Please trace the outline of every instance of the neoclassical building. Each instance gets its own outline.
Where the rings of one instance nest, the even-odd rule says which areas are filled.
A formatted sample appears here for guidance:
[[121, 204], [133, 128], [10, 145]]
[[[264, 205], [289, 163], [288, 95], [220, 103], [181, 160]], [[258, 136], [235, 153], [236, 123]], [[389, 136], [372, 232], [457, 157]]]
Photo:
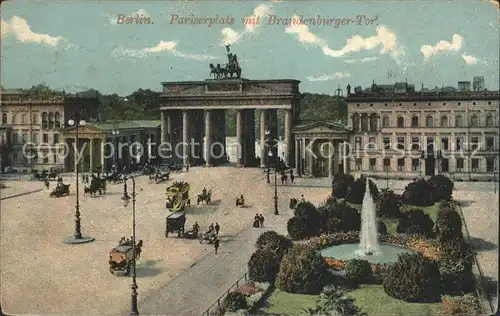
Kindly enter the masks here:
[[357, 88], [351, 95], [349, 86], [347, 99], [351, 133], [349, 139], [351, 150], [349, 169], [355, 174], [394, 178], [413, 178], [419, 176], [429, 176], [441, 173], [448, 175], [455, 179], [472, 180], [491, 180], [498, 171], [499, 130], [499, 91], [458, 91], [454, 89], [442, 89], [415, 91], [413, 86], [406, 83], [398, 83], [395, 85], [373, 86], [368, 92]]

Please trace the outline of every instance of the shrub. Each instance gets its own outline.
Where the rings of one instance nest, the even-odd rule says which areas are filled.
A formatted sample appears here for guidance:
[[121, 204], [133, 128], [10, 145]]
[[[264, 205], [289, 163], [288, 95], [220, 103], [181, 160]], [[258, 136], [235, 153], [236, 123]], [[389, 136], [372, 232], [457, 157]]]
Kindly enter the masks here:
[[440, 257], [444, 259], [454, 260], [465, 259], [471, 259], [473, 256], [473, 252], [471, 248], [465, 241], [462, 235], [452, 239], [440, 240], [439, 243], [439, 249]]
[[323, 218], [324, 225], [323, 232], [332, 233], [342, 231], [346, 232], [349, 231], [359, 231], [361, 227], [361, 215], [356, 209], [351, 207], [345, 203], [334, 203], [330, 204], [323, 205], [320, 209], [321, 214]]
[[298, 240], [307, 238], [319, 235], [323, 228], [324, 224], [321, 216], [317, 210], [314, 205], [308, 202], [298, 204], [295, 210], [295, 216], [288, 221], [287, 225], [287, 229], [290, 237], [294, 240]]
[[448, 201], [452, 199], [452, 195], [454, 187], [453, 182], [447, 177], [443, 175], [439, 174], [431, 177], [428, 181], [429, 184], [432, 188], [432, 198], [434, 202], [441, 201]]
[[348, 188], [352, 183], [354, 179], [351, 175], [347, 174], [339, 173], [335, 175], [334, 174], [334, 178], [332, 182], [332, 196], [338, 198], [345, 198]]
[[[346, 201], [355, 204], [361, 204], [363, 200], [365, 192], [367, 177], [362, 176], [353, 182], [352, 182], [347, 191], [346, 197]], [[373, 181], [369, 180], [369, 186], [371, 195], [375, 201], [378, 197], [379, 191], [376, 185]]]
[[478, 299], [472, 294], [466, 294], [466, 295], [454, 297], [446, 295], [442, 297], [442, 314], [445, 315], [476, 316], [483, 315], [484, 313], [482, 309]]
[[351, 298], [346, 298], [344, 291], [340, 287], [331, 285], [326, 285], [322, 291], [314, 309], [308, 309], [303, 311], [308, 315], [319, 316], [355, 315], [363, 315], [358, 307], [354, 304], [355, 300]]
[[277, 274], [276, 285], [281, 290], [292, 293], [307, 294], [318, 294], [324, 286], [329, 280], [329, 276], [328, 267], [318, 251], [313, 247], [306, 245], [296, 245], [283, 257], [278, 275]]
[[223, 307], [224, 311], [235, 312], [241, 309], [247, 309], [248, 307], [245, 295], [239, 292], [230, 292], [226, 297], [224, 301]]
[[460, 215], [455, 209], [454, 205], [450, 203], [443, 203], [440, 207], [437, 215], [436, 222], [436, 231], [438, 234], [441, 242], [444, 242], [449, 239], [453, 239], [462, 236], [462, 220]]
[[410, 254], [406, 253], [400, 255], [397, 260], [392, 266], [386, 278], [383, 283], [384, 289], [389, 296], [409, 302], [437, 302], [440, 298], [440, 275], [437, 262], [426, 258], [420, 254]]
[[379, 234], [383, 235], [387, 235], [388, 232], [386, 224], [384, 222], [379, 220], [377, 223], [377, 230]]
[[274, 252], [269, 249], [257, 249], [251, 256], [248, 262], [248, 266], [249, 276], [250, 280], [257, 282], [274, 282], [274, 281], [279, 270], [280, 262], [280, 258], [278, 254]]
[[434, 236], [434, 232], [433, 231], [434, 223], [428, 214], [425, 214], [423, 210], [417, 209], [418, 210], [413, 210], [406, 213], [404, 218], [400, 220], [396, 229], [398, 233], [404, 233], [410, 235], [421, 235], [429, 238]]
[[244, 294], [245, 296], [249, 296], [254, 294], [258, 292], [258, 288], [256, 286], [254, 282], [250, 281], [238, 287], [235, 291]]
[[411, 249], [420, 253], [425, 257], [429, 259], [438, 261], [440, 259], [440, 255], [439, 250], [434, 244], [425, 239], [421, 238], [412, 238], [407, 242], [407, 246]]
[[454, 295], [461, 295], [472, 292], [474, 289], [474, 277], [472, 267], [472, 261], [468, 259], [450, 260], [445, 258], [439, 261], [439, 268], [441, 276], [441, 291], [443, 294]]
[[292, 241], [284, 236], [279, 234], [274, 231], [268, 231], [261, 234], [258, 239], [256, 243], [256, 248], [262, 250], [267, 249], [276, 253], [280, 261], [282, 257], [292, 246]]
[[358, 283], [358, 284], [367, 282], [371, 281], [373, 276], [373, 272], [371, 266], [369, 262], [365, 260], [352, 259], [345, 262], [345, 268], [346, 276], [350, 279]]
[[376, 203], [377, 207], [377, 216], [381, 217], [392, 218], [402, 218], [403, 216], [401, 209], [402, 204], [400, 199], [393, 191], [389, 190], [384, 190], [380, 195]]
[[428, 206], [433, 205], [432, 192], [432, 188], [428, 182], [423, 179], [418, 179], [410, 183], [406, 186], [404, 192], [402, 196], [402, 202], [405, 204], [419, 206]]

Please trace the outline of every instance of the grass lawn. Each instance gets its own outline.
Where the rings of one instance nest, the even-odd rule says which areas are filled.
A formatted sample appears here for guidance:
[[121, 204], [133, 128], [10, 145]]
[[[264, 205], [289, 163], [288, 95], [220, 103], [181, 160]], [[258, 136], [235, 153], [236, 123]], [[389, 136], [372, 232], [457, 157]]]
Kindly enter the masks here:
[[387, 295], [384, 290], [382, 285], [361, 285], [358, 289], [351, 291], [345, 295], [354, 299], [355, 299], [355, 305], [361, 308], [362, 312], [366, 312], [368, 316], [375, 315], [438, 315], [441, 311], [441, 303], [410, 303], [400, 300], [395, 299]]
[[286, 315], [299, 315], [303, 314], [303, 309], [314, 308], [318, 297], [317, 295], [310, 295], [294, 294], [281, 291], [278, 289], [276, 289], [269, 298], [265, 307], [263, 310], [268, 313], [272, 313]]

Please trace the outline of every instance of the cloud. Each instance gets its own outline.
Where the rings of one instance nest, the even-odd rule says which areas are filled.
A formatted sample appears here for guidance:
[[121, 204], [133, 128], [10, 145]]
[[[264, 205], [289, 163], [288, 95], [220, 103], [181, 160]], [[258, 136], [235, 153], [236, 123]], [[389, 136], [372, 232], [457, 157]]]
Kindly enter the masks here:
[[345, 63], [364, 63], [377, 60], [380, 58], [378, 57], [365, 57], [367, 58], [357, 59], [352, 59], [344, 60]]
[[325, 75], [327, 74], [317, 77], [312, 76], [308, 76], [305, 78], [312, 82], [325, 81], [327, 81], [351, 77], [351, 74], [347, 73], [336, 72], [336, 73], [328, 75]]
[[[151, 14], [146, 11], [147, 10], [142, 9], [138, 9], [138, 10], [124, 15], [129, 16], [134, 16], [138, 15], [144, 17], [144, 18], [151, 17]], [[111, 15], [109, 14], [101, 14], [105, 17], [108, 18], [108, 21], [110, 25], [119, 25], [117, 24], [118, 18], [118, 14]]]
[[202, 61], [203, 60], [209, 60], [216, 59], [216, 57], [208, 55], [202, 54], [190, 54], [181, 52], [177, 50], [177, 43], [173, 41], [160, 41], [156, 46], [140, 49], [132, 49], [119, 47], [114, 49], [111, 54], [114, 57], [123, 57], [144, 58], [154, 54], [165, 52], [169, 52], [179, 57], [189, 59]]
[[[253, 33], [255, 33], [259, 26], [260, 25], [247, 23], [245, 24], [245, 28], [242, 32], [238, 32], [228, 27], [222, 29], [222, 45], [230, 45], [236, 43], [240, 41], [245, 37]], [[266, 4], [260, 4], [253, 11], [252, 15], [245, 17], [246, 22], [253, 17], [261, 16], [261, 18], [268, 15], [272, 13], [272, 7]]]
[[[286, 33], [295, 35], [296, 39], [301, 43], [318, 46], [322, 51], [324, 55], [336, 58], [364, 50], [373, 50], [380, 46], [380, 55], [388, 54], [400, 64], [403, 62], [403, 58], [405, 55], [404, 47], [400, 46], [398, 43], [396, 34], [388, 28], [384, 26], [378, 26], [376, 29], [376, 35], [364, 38], [358, 35], [355, 35], [347, 39], [345, 45], [341, 48], [337, 50], [331, 49], [325, 41], [310, 31], [307, 25], [301, 24], [296, 24], [286, 27], [285, 31]], [[375, 59], [362, 59], [366, 62]], [[299, 16], [293, 16], [294, 19], [299, 19]], [[353, 59], [346, 62], [355, 62]]]
[[435, 55], [443, 53], [455, 53], [459, 51], [463, 46], [464, 40], [463, 42], [463, 37], [457, 34], [454, 34], [451, 42], [445, 41], [444, 40], [440, 41], [434, 46], [428, 45], [423, 45], [420, 50], [423, 55], [425, 59], [428, 59]]
[[475, 65], [479, 63], [487, 64], [488, 63], [484, 61], [479, 58], [470, 55], [464, 54], [461, 55], [461, 56], [464, 61], [467, 65]]
[[32, 31], [30, 26], [25, 19], [21, 18], [17, 16], [14, 16], [8, 21], [1, 20], [1, 31], [2, 37], [7, 37], [5, 36], [11, 35], [15, 36], [18, 41], [25, 43], [33, 43], [40, 44], [52, 47], [57, 47], [62, 45], [67, 48], [71, 45], [68, 40], [61, 36], [52, 36], [48, 34], [36, 33]]

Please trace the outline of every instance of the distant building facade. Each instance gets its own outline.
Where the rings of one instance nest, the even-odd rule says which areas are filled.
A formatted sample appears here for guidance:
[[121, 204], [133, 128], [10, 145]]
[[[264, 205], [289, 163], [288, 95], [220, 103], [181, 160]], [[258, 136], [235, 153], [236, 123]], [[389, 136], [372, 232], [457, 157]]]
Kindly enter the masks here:
[[498, 173], [499, 127], [499, 92], [483, 91], [470, 92], [470, 83], [461, 85], [458, 90], [451, 87], [430, 90], [415, 91], [414, 86], [403, 83], [397, 83], [392, 87], [388, 85], [378, 85], [374, 83], [371, 88], [363, 90], [359, 87], [352, 93], [348, 90], [347, 102], [351, 133], [349, 139], [351, 151], [349, 161], [349, 169], [351, 173], [372, 176], [407, 179], [423, 176], [429, 176], [442, 173], [455, 179], [472, 180], [486, 180], [493, 179], [494, 173]]

